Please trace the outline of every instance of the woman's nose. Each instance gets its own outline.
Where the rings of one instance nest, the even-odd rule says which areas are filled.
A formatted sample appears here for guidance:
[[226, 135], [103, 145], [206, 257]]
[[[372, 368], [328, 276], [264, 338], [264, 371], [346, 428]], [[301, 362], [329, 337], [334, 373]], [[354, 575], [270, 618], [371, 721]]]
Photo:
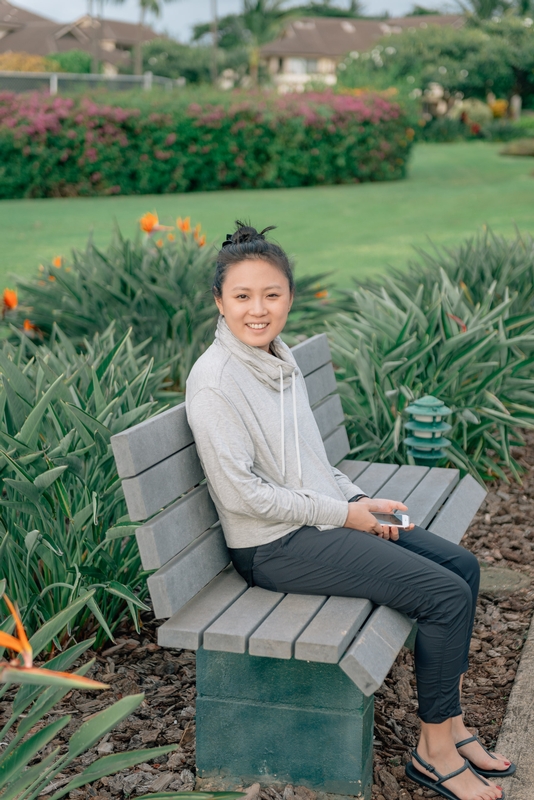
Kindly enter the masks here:
[[257, 316], [262, 316], [266, 314], [266, 309], [262, 298], [257, 298], [259, 299], [254, 300], [252, 306], [251, 313]]

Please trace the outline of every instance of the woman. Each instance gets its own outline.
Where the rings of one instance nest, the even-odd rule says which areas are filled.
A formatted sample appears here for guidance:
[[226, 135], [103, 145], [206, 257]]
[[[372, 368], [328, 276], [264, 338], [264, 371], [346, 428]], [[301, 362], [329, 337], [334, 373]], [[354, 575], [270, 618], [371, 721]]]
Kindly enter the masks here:
[[505, 792], [484, 778], [512, 774], [516, 767], [500, 755], [490, 754], [463, 724], [460, 697], [462, 675], [466, 672], [479, 583], [479, 568], [475, 557], [466, 550], [415, 526], [402, 530], [380, 525], [371, 511], [408, 510], [400, 501], [370, 498], [329, 463], [308, 401], [305, 382], [288, 347], [279, 339], [293, 301], [294, 285], [291, 264], [283, 249], [265, 239], [265, 233], [238, 222], [235, 234], [228, 235], [218, 256], [213, 292], [220, 315], [215, 341], [195, 364], [187, 382], [186, 401], [187, 415], [235, 568], [250, 584], [280, 592], [363, 597], [398, 610], [418, 620], [415, 656], [421, 736], [406, 770], [410, 778], [452, 800], [501, 800]]

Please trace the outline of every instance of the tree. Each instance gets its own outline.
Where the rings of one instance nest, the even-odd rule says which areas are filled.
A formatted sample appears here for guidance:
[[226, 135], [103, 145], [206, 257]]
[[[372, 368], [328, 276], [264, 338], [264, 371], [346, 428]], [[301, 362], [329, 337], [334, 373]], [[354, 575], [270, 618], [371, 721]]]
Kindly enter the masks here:
[[372, 86], [376, 88], [399, 87], [403, 92], [415, 90], [419, 94], [432, 82], [438, 82], [450, 93], [460, 92], [465, 96], [485, 100], [489, 91], [501, 98], [508, 98], [516, 92], [522, 96], [524, 105], [528, 107], [534, 104], [534, 26], [529, 18], [521, 19], [511, 13], [495, 20], [475, 20], [471, 18], [464, 27], [457, 29], [451, 27], [430, 25], [425, 29], [406, 30], [397, 35], [387, 37], [376, 43], [371, 52], [362, 54], [356, 59], [346, 58], [339, 79], [341, 84], [347, 86]]
[[325, 0], [322, 2], [314, 2], [301, 6], [296, 6], [293, 13], [304, 16], [359, 18], [363, 16], [363, 10], [362, 3], [357, 0], [351, 0], [347, 5], [341, 6], [332, 4], [331, 0]]
[[[139, 9], [139, 16], [138, 39], [134, 48], [134, 74], [141, 75], [143, 71], [143, 30], [145, 23], [147, 14], [152, 14], [157, 17], [161, 16], [163, 2], [169, 2], [172, 0], [137, 0]], [[125, 0], [110, 0], [116, 3], [121, 3]], [[101, 8], [106, 0], [100, 0]]]

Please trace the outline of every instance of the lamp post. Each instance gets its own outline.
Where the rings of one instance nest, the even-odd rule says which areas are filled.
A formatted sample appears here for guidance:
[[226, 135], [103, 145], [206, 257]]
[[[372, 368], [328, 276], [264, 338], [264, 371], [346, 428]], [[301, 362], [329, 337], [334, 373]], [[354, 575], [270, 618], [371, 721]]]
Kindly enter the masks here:
[[442, 435], [451, 429], [451, 425], [445, 422], [443, 418], [448, 416], [453, 412], [440, 400], [431, 396], [425, 396], [413, 402], [406, 410], [410, 415], [410, 420], [405, 423], [405, 428], [409, 431], [409, 435], [404, 439], [408, 454], [412, 456], [416, 464], [432, 466], [447, 455], [444, 449], [450, 446], [450, 441]]

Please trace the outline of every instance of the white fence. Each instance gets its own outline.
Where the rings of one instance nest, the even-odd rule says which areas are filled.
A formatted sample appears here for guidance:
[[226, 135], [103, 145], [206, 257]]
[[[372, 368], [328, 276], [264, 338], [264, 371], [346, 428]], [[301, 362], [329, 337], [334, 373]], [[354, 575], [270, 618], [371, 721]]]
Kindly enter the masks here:
[[113, 91], [130, 90], [137, 87], [149, 91], [156, 87], [161, 87], [168, 91], [185, 84], [185, 79], [172, 79], [154, 75], [150, 72], [145, 72], [143, 76], [65, 73], [31, 72], [0, 71], [0, 91], [10, 91], [18, 93], [40, 90], [49, 91], [50, 95], [55, 95], [62, 91], [70, 93], [91, 88], [106, 88]]

